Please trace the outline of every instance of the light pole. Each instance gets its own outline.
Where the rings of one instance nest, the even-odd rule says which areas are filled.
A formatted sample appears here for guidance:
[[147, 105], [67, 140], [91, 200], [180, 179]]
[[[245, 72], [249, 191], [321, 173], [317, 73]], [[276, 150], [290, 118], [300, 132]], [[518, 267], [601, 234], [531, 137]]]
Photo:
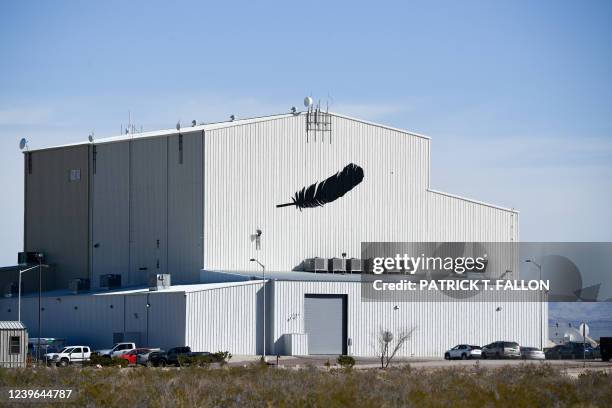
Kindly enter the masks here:
[[[542, 265], [538, 263], [531, 259], [528, 259], [524, 262], [533, 264], [538, 268], [539, 272], [539, 280], [541, 283], [542, 277]], [[542, 310], [540, 310], [540, 349], [543, 349], [543, 343], [542, 345], [543, 339], [542, 340], [543, 335], [543, 323]], [[540, 307], [542, 307], [542, 299], [541, 294], [542, 294], [540, 289], [539, 293]]]
[[266, 291], [265, 270], [265, 266], [258, 260], [254, 258], [251, 258], [250, 261], [255, 262], [261, 266], [263, 275], [263, 357], [264, 363], [266, 360]]
[[21, 312], [20, 314], [21, 308], [21, 286], [22, 286], [21, 282], [22, 280], [21, 275], [26, 272], [27, 272], [36, 268], [38, 268], [38, 265], [25, 269], [26, 270], [21, 270], [19, 271], [18, 290], [18, 321], [21, 321]]

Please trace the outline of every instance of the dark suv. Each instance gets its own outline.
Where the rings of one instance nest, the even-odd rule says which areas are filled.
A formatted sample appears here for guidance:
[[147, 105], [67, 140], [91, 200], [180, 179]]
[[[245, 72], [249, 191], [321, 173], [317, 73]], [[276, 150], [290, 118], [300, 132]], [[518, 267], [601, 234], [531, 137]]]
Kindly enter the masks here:
[[499, 341], [487, 345], [482, 348], [481, 359], [494, 358], [520, 358], [521, 356], [520, 348], [519, 344], [515, 342], [503, 341]]
[[179, 358], [182, 356], [187, 357], [202, 356], [211, 354], [206, 352], [192, 352], [189, 346], [184, 346], [182, 347], [175, 347], [170, 349], [166, 352], [159, 351], [150, 353], [148, 362], [155, 367], [159, 366], [164, 367], [170, 365], [179, 366]]
[[545, 353], [547, 359], [581, 359], [585, 356], [588, 360], [594, 358], [594, 353], [592, 347], [588, 344], [586, 344], [586, 348], [583, 343], [575, 342], [570, 342], [565, 344], [556, 346], [549, 350]]

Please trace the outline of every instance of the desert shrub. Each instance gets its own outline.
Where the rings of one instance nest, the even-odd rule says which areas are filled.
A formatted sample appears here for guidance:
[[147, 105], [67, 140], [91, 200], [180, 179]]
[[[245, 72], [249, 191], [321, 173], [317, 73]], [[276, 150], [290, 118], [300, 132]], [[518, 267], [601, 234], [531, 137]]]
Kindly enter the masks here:
[[216, 363], [220, 365], [225, 365], [231, 359], [232, 355], [228, 351], [212, 353], [207, 355], [187, 355], [179, 356], [179, 364], [182, 366], [207, 367], [212, 363]]
[[477, 372], [472, 368], [443, 368], [439, 369], [401, 368], [354, 370], [328, 370], [312, 369], [288, 370], [264, 369], [258, 363], [247, 367], [231, 367], [223, 369], [192, 367], [184, 370], [117, 369], [113, 367], [93, 368], [73, 366], [62, 369], [39, 367], [32, 369], [0, 369], [0, 387], [56, 388], [73, 389], [75, 393], [74, 406], [103, 407], [150, 406], [154, 407], [195, 406], [220, 406], [229, 407], [252, 406], [389, 407], [394, 406], [417, 407], [506, 407], [563, 407], [567, 406], [612, 407], [612, 375], [593, 371], [575, 378], [564, 374], [563, 370], [546, 365], [506, 366], [500, 369], [479, 367]]
[[339, 365], [344, 368], [352, 368], [355, 364], [355, 359], [351, 356], [344, 355], [340, 355], [336, 360], [338, 364]]

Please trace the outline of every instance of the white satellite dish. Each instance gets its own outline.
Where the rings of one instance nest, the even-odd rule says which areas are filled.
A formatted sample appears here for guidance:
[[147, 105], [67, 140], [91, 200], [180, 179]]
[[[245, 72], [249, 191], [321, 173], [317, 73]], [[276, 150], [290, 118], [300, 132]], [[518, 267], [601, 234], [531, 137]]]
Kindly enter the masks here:
[[24, 138], [22, 138], [19, 143], [19, 146], [20, 150], [25, 150], [23, 149], [27, 147], [27, 140]]
[[308, 96], [304, 98], [304, 105], [306, 108], [310, 108], [313, 104], [313, 99], [309, 96]]
[[579, 327], [579, 331], [581, 336], [584, 335], [584, 336], [588, 336], [589, 334], [589, 326], [585, 323], [581, 323]]

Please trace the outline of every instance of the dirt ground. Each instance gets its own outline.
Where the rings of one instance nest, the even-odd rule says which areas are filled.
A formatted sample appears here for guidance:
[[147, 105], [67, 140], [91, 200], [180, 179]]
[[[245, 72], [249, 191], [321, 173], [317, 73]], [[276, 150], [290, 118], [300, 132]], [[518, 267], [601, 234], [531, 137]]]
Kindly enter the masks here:
[[[469, 368], [477, 365], [481, 367], [496, 368], [507, 366], [518, 366], [526, 364], [542, 364], [547, 363], [555, 367], [566, 369], [568, 374], [577, 375], [582, 372], [590, 370], [604, 371], [612, 373], [612, 362], [603, 362], [599, 360], [550, 360], [526, 360], [518, 359], [482, 360], [478, 359], [470, 360], [448, 360], [432, 358], [411, 358], [394, 360], [391, 365], [395, 367], [399, 367], [409, 364], [412, 368], [427, 369], [436, 369], [454, 367], [462, 367]], [[331, 367], [336, 366], [336, 356], [305, 356], [301, 357], [289, 356], [281, 356], [278, 360], [278, 366], [286, 368], [304, 368], [310, 366], [325, 368], [328, 361]], [[367, 369], [380, 367], [380, 359], [356, 357], [355, 369]], [[230, 361], [230, 365], [239, 366], [257, 361], [261, 357], [249, 356], [235, 356]], [[277, 366], [277, 356], [267, 356], [268, 365]]]

